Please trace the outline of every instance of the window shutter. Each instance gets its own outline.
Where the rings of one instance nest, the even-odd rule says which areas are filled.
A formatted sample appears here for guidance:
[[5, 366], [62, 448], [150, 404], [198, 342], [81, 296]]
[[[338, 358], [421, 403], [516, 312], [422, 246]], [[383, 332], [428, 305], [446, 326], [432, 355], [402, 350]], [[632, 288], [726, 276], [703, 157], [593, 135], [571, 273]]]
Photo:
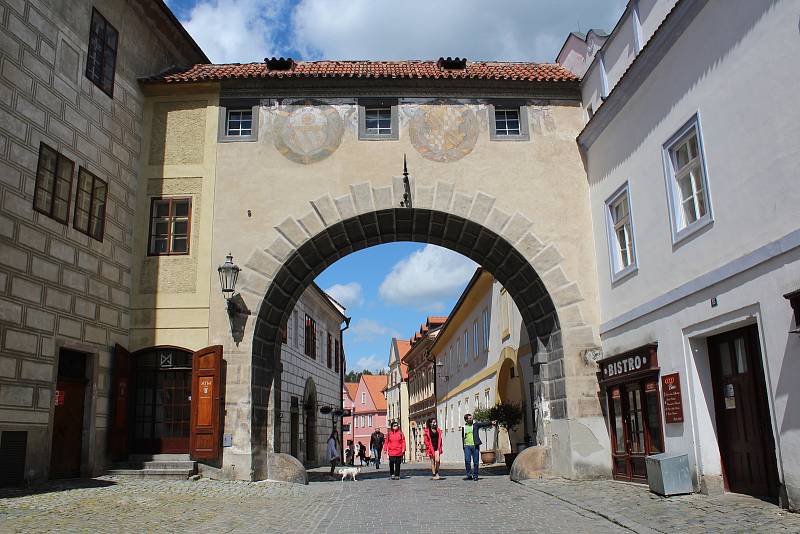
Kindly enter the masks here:
[[193, 354], [191, 415], [190, 434], [190, 453], [193, 459], [219, 459], [221, 451], [221, 435], [222, 431], [221, 410], [221, 375], [222, 345], [216, 345], [199, 350]]
[[132, 385], [132, 361], [130, 353], [121, 345], [115, 344], [115, 359], [113, 377], [112, 396], [114, 411], [110, 436], [110, 453], [115, 460], [122, 460], [128, 456], [128, 442], [129, 428], [128, 415], [130, 399], [130, 395], [133, 390]]

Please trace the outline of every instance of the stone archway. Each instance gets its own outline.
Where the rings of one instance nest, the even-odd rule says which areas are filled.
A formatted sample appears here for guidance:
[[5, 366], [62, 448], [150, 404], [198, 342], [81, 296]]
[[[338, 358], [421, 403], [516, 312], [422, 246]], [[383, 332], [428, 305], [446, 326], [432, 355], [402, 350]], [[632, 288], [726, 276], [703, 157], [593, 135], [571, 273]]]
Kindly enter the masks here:
[[[521, 213], [509, 214], [495, 206], [495, 198], [481, 192], [471, 195], [455, 190], [453, 183], [437, 182], [435, 186], [417, 186], [414, 192], [415, 208], [397, 208], [403, 189], [401, 179], [395, 179], [393, 186], [373, 187], [369, 182], [351, 185], [351, 194], [334, 199], [328, 194], [311, 202], [309, 211], [300, 217], [288, 217], [275, 228], [278, 235], [266, 249], [253, 249], [241, 277], [241, 294], [254, 310], [251, 361], [251, 470], [255, 479], [269, 476], [269, 457], [279, 439], [275, 409], [280, 387], [280, 347], [278, 333], [305, 287], [325, 268], [350, 253], [382, 243], [412, 241], [436, 244], [456, 251], [474, 260], [495, 276], [511, 295], [520, 311], [531, 345], [533, 362], [539, 367], [553, 435], [559, 435], [560, 447], [569, 446], [570, 425], [582, 416], [602, 420], [597, 400], [594, 396], [594, 368], [582, 360], [582, 352], [598, 345], [595, 329], [582, 318], [586, 315], [593, 316], [592, 305], [586, 303], [578, 285], [567, 277], [563, 264], [564, 258], [555, 243], [542, 242], [532, 231], [533, 223]], [[571, 475], [572, 453], [567, 454], [562, 474]], [[567, 396], [571, 378], [577, 387], [575, 396]], [[592, 384], [590, 392], [584, 384]]]
[[[522, 386], [522, 377], [517, 352], [510, 347], [505, 347], [500, 355], [500, 363], [497, 371], [495, 383], [496, 402], [509, 403], [524, 406], [525, 395]], [[500, 442], [504, 452], [510, 452], [515, 444], [525, 435], [521, 428], [524, 428], [524, 415], [522, 420], [512, 432], [504, 428], [501, 432], [502, 436]]]

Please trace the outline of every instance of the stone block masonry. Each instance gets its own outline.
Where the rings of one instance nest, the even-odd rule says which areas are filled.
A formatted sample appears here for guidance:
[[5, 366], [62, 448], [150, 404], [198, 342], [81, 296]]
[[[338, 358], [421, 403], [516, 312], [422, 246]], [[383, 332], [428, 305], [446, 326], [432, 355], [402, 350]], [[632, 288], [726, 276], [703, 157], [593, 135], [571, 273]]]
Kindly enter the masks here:
[[[165, 65], [154, 65], [156, 61], [176, 62], [176, 58], [151, 53], [159, 40], [151, 35], [150, 45], [125, 48], [135, 34], [137, 40], [154, 32], [124, 1], [108, 0], [91, 3], [79, 1], [0, 0], [0, 229], [0, 339], [3, 345], [0, 360], [0, 432], [5, 429], [28, 430], [28, 444], [26, 475], [36, 480], [48, 476], [50, 439], [47, 422], [51, 420], [59, 351], [62, 346], [88, 354], [91, 395], [85, 409], [92, 410], [90, 428], [83, 428], [93, 445], [82, 468], [86, 474], [98, 474], [106, 467], [105, 430], [108, 421], [113, 341], [127, 342], [131, 285], [132, 225], [142, 133], [142, 98], [136, 77], [161, 70]], [[67, 225], [32, 209], [40, 143], [45, 143], [75, 162]], [[104, 13], [121, 33], [113, 98], [102, 92], [84, 76], [92, 6]], [[78, 168], [84, 167], [109, 184], [103, 241], [93, 239], [72, 228]], [[149, 65], [149, 72], [134, 72], [143, 65]]]

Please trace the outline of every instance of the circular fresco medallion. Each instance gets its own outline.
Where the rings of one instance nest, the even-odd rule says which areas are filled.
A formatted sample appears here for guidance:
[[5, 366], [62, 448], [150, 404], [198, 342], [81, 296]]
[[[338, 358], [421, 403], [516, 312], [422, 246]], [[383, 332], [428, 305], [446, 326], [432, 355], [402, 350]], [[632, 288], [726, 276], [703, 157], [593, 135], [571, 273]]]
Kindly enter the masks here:
[[325, 103], [314, 101], [301, 101], [280, 108], [276, 113], [274, 124], [274, 144], [277, 150], [285, 157], [298, 163], [307, 164], [323, 160], [334, 152], [340, 145], [344, 130], [344, 123], [338, 111], [333, 107]]
[[442, 162], [450, 162], [459, 160], [471, 152], [477, 140], [479, 129], [479, 123], [473, 110], [463, 105], [448, 105], [443, 102], [437, 102], [430, 104], [421, 105], [410, 120], [409, 127], [410, 141], [419, 154], [430, 160]]

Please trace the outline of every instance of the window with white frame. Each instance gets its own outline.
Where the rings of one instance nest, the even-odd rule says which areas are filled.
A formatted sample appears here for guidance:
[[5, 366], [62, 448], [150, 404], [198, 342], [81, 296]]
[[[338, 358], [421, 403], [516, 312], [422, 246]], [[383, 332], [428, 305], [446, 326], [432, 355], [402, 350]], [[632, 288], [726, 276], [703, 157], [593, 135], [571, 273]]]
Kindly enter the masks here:
[[372, 427], [372, 415], [368, 415], [368, 421], [367, 425], [368, 427]]
[[244, 109], [227, 109], [226, 128], [226, 136], [248, 136], [252, 135], [252, 108], [248, 108]]
[[490, 313], [488, 308], [484, 308], [482, 312], [483, 334], [483, 344], [482, 348], [484, 351], [488, 351], [489, 344], [490, 326]]
[[678, 241], [711, 221], [711, 213], [708, 186], [698, 117], [694, 116], [664, 147], [665, 164], [669, 190], [673, 243]]
[[463, 353], [464, 365], [468, 364], [469, 350], [469, 331], [468, 329], [464, 331], [463, 338]]
[[474, 398], [474, 402], [475, 408], [476, 409], [480, 408], [480, 397], [478, 393], [476, 393]]
[[627, 183], [617, 191], [606, 201], [608, 233], [610, 261], [612, 270], [612, 275], [615, 280], [636, 269], [636, 262], [630, 202], [629, 188]]
[[369, 99], [359, 99], [359, 139], [364, 140], [394, 140], [398, 139], [398, 111], [397, 113], [398, 102], [396, 98], [378, 99], [367, 98]]
[[362, 392], [361, 399], [361, 404], [364, 405], [365, 403], [365, 399], [366, 395], [365, 392]]
[[477, 318], [473, 323], [473, 331], [472, 335], [473, 349], [473, 357], [477, 360], [479, 353], [479, 324]]
[[487, 409], [490, 407], [490, 389], [486, 388], [484, 392], [484, 408]]
[[513, 140], [528, 140], [529, 136], [527, 120], [527, 108], [519, 103], [509, 102], [500, 102], [490, 106], [490, 139], [494, 141]]
[[505, 288], [501, 288], [499, 301], [501, 312], [501, 339], [507, 338], [511, 334], [510, 325], [510, 311], [509, 302], [510, 298]]

